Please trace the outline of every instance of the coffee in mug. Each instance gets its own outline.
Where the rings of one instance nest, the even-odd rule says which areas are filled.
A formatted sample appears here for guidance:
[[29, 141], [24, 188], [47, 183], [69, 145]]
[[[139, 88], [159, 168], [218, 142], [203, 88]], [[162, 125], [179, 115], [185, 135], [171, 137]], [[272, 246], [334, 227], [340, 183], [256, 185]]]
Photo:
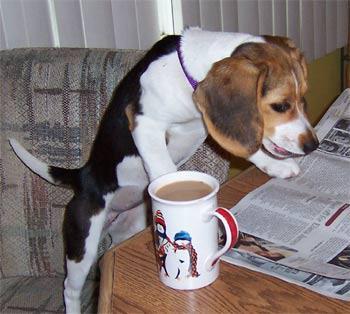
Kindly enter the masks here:
[[162, 199], [172, 201], [189, 201], [201, 198], [207, 195], [213, 191], [211, 186], [202, 181], [195, 181], [189, 180], [187, 181], [180, 181], [171, 183], [161, 187], [155, 192], [156, 196]]

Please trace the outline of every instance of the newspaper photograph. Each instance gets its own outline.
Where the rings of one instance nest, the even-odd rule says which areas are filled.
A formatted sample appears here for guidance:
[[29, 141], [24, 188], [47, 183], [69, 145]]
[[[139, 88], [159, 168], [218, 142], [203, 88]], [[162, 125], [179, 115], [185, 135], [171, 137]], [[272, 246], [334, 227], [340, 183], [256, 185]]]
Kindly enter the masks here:
[[238, 222], [240, 229], [240, 236], [235, 248], [227, 253], [223, 259], [231, 263], [260, 271], [297, 284], [326, 295], [345, 300], [350, 300], [350, 113], [350, 89], [346, 89], [336, 100], [315, 128], [320, 142], [319, 148], [309, 155], [297, 160], [301, 169], [299, 176], [287, 180], [277, 179], [272, 179], [246, 196], [235, 206], [231, 210]]

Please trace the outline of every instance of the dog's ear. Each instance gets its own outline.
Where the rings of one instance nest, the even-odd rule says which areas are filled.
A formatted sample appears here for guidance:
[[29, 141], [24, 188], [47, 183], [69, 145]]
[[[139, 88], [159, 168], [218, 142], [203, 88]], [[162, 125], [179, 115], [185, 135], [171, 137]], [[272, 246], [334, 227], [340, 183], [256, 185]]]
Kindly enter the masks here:
[[214, 64], [204, 80], [200, 82], [193, 95], [193, 99], [202, 113], [205, 124], [209, 133], [224, 149], [237, 156], [246, 158], [251, 155], [259, 149], [261, 145], [263, 133], [263, 120], [260, 110], [259, 104], [263, 93], [264, 85], [264, 81], [267, 71], [267, 67], [254, 65], [251, 61], [243, 57], [228, 57]]

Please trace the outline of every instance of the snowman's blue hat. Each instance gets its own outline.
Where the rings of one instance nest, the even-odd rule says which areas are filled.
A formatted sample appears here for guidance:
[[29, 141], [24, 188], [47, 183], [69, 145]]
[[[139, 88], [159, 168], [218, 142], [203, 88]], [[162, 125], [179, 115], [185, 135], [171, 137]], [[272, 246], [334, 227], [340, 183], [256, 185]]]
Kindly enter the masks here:
[[189, 233], [185, 231], [181, 231], [177, 233], [176, 232], [174, 239], [174, 241], [183, 240], [191, 241], [192, 239]]

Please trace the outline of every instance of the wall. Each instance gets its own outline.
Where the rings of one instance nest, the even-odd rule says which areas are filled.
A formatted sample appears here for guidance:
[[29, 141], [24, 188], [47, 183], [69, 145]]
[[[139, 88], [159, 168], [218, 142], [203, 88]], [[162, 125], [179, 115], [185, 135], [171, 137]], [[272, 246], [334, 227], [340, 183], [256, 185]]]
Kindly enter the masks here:
[[[308, 103], [308, 112], [309, 118], [314, 126], [324, 113], [341, 92], [341, 52], [339, 48], [337, 50], [321, 58], [314, 61], [308, 65], [309, 75], [309, 89], [306, 96], [306, 99]], [[249, 162], [238, 158], [232, 158], [232, 164], [230, 172], [230, 176], [234, 176], [251, 165]]]
[[335, 52], [331, 53], [320, 59], [316, 60], [309, 65], [309, 90], [306, 96], [306, 99], [308, 103], [308, 112], [310, 120], [313, 125], [320, 119], [329, 106], [341, 92], [341, 52], [339, 48]]

